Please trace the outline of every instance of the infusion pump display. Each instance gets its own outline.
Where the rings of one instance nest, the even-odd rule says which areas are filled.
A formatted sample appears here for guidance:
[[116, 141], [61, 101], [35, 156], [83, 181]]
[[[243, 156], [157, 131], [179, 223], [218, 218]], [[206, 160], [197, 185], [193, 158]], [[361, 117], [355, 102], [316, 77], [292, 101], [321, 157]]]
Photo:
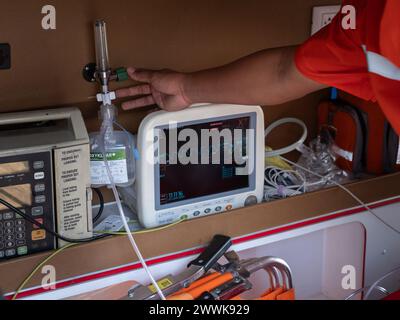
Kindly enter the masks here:
[[[247, 147], [246, 132], [252, 127], [251, 123], [256, 120], [250, 115], [245, 117], [230, 119], [214, 119], [210, 122], [202, 122], [183, 125], [176, 129], [177, 138], [186, 130], [191, 130], [195, 134], [197, 145], [189, 150], [183, 150], [192, 161], [187, 164], [177, 159], [187, 141], [177, 141], [176, 147], [169, 144], [171, 132], [171, 128], [156, 128], [156, 133], [159, 138], [159, 149], [161, 153], [159, 157], [159, 163], [156, 167], [156, 179], [159, 184], [159, 189], [157, 193], [157, 208], [162, 208], [178, 202], [182, 202], [227, 192], [233, 193], [238, 190], [248, 190], [251, 184], [254, 188], [254, 175], [238, 175], [235, 170], [246, 165], [236, 162], [233, 156], [235, 151], [241, 154], [240, 159], [247, 157]], [[212, 135], [202, 134], [202, 131], [208, 133], [216, 132], [218, 140], [213, 142], [209, 139]], [[241, 132], [239, 141], [234, 141], [234, 131]], [[175, 152], [175, 161], [170, 161]], [[199, 141], [203, 137], [208, 141]], [[224, 163], [225, 158], [230, 159]], [[206, 159], [201, 158], [206, 154]], [[225, 135], [220, 134], [225, 131]]]
[[0, 163], [0, 176], [4, 176], [16, 174], [29, 172], [29, 162], [27, 161], [18, 161], [20, 162], [4, 163]]
[[[17, 184], [19, 185], [3, 186], [0, 185], [0, 197], [12, 205], [17, 208], [21, 208], [25, 206], [30, 206], [32, 203], [32, 192], [30, 184]], [[28, 161], [20, 161], [18, 162], [4, 163], [0, 163], [0, 181], [8, 179], [19, 174], [20, 178], [30, 171]], [[0, 204], [0, 211], [8, 209], [4, 205]]]
[[125, 202], [137, 212], [140, 222], [147, 228], [168, 224], [183, 218], [190, 219], [220, 213], [260, 202], [263, 194], [264, 142], [264, 121], [262, 109], [257, 106], [217, 105], [205, 105], [193, 107], [174, 113], [161, 111], [150, 114], [142, 121], [137, 138], [137, 142], [140, 158], [136, 163], [137, 178], [135, 184], [135, 195], [125, 189], [121, 193]]

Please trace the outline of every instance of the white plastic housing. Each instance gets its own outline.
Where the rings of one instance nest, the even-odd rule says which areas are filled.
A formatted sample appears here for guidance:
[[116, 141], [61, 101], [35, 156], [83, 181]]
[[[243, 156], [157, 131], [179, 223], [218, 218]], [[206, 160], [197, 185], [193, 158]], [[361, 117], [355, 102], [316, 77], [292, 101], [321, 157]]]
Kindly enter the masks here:
[[[137, 198], [136, 209], [140, 221], [146, 228], [151, 228], [179, 220], [183, 216], [189, 219], [222, 212], [243, 207], [246, 201], [250, 197], [256, 197], [258, 203], [262, 201], [264, 180], [264, 118], [262, 109], [258, 106], [228, 105], [205, 105], [201, 106], [194, 106], [185, 110], [177, 112], [169, 112], [161, 111], [153, 113], [146, 117], [142, 122], [139, 129], [137, 142], [140, 158], [137, 162], [136, 169], [137, 179], [135, 185]], [[156, 151], [154, 143], [156, 128], [169, 125], [170, 121], [174, 121], [178, 124], [184, 122], [206, 120], [230, 116], [248, 115], [250, 113], [255, 114], [256, 123], [255, 134], [255, 162], [254, 166], [255, 174], [255, 178], [254, 189], [242, 193], [219, 197], [218, 195], [210, 197], [205, 201], [201, 201], [180, 206], [178, 201], [175, 207], [170, 207], [167, 209], [156, 210], [156, 202], [155, 167], [146, 157], [153, 157]]]

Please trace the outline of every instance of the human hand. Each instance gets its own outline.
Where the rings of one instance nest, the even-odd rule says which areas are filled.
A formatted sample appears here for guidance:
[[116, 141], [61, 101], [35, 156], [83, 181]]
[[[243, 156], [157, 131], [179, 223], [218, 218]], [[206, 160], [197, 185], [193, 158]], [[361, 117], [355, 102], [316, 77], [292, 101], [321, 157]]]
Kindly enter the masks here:
[[191, 105], [190, 101], [186, 96], [184, 92], [184, 83], [186, 76], [185, 74], [168, 70], [157, 71], [145, 70], [141, 70], [133, 68], [128, 68], [128, 73], [131, 79], [143, 83], [136, 86], [117, 90], [116, 94], [118, 98], [132, 97], [135, 99], [121, 104], [124, 111], [156, 104], [161, 108], [167, 111], [176, 111], [184, 109]]

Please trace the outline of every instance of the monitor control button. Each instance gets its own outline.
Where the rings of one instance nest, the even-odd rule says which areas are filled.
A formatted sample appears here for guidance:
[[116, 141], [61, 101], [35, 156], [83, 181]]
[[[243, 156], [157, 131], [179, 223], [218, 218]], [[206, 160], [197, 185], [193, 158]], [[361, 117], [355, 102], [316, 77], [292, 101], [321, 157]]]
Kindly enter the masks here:
[[195, 211], [193, 214], [193, 216], [197, 217], [198, 216], [202, 213], [199, 211]]
[[230, 204], [226, 206], [225, 209], [225, 210], [229, 211], [233, 209], [233, 206]]
[[245, 207], [250, 206], [256, 205], [258, 202], [258, 201], [257, 197], [253, 195], [254, 196], [250, 196], [246, 198], [245, 203], [244, 202]]
[[216, 212], [220, 212], [222, 209], [222, 207], [220, 206], [216, 207], [215, 210]]
[[204, 210], [204, 213], [207, 214], [211, 212], [211, 210], [212, 209], [208, 208]]

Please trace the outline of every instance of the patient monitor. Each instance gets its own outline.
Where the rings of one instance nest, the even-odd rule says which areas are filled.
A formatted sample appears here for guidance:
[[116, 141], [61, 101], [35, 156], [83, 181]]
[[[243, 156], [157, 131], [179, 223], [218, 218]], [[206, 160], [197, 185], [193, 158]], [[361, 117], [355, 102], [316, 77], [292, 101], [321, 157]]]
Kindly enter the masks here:
[[133, 187], [119, 189], [124, 202], [136, 212], [140, 221], [145, 227], [150, 228], [175, 222], [181, 219], [190, 219], [224, 212], [261, 202], [263, 195], [264, 173], [264, 119], [262, 109], [257, 106], [219, 105], [201, 105], [177, 112], [169, 112], [161, 111], [150, 114], [141, 123], [137, 137], [138, 157], [136, 161], [136, 180]]

